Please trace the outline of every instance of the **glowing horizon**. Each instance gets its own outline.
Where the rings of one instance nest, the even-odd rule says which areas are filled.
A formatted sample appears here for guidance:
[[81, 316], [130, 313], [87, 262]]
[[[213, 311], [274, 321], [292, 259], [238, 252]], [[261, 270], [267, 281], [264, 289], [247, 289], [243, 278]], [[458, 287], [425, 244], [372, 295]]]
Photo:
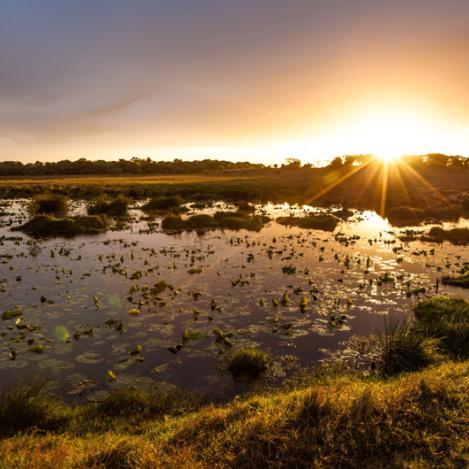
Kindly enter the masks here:
[[0, 159], [26, 162], [84, 158], [109, 160], [118, 158], [147, 157], [159, 160], [211, 158], [279, 165], [292, 156], [306, 163], [324, 163], [337, 156], [352, 154], [373, 154], [386, 160], [409, 154], [439, 153], [469, 155], [469, 62], [469, 3], [455, 0], [443, 3], [432, 0], [385, 2], [362, 0], [354, 2], [302, 0], [289, 5], [275, 0], [256, 0], [227, 3], [202, 0], [181, 8], [176, 3], [142, 0], [137, 9], [122, 0], [93, 2], [46, 0], [42, 2], [6, 0], [0, 20], [2, 39], [0, 43]]

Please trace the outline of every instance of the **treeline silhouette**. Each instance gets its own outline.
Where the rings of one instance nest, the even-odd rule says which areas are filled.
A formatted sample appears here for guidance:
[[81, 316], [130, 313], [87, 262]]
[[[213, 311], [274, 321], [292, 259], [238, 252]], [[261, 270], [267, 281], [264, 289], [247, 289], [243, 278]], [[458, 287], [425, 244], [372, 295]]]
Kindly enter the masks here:
[[[171, 161], [155, 161], [149, 158], [141, 158], [121, 159], [112, 161], [79, 159], [74, 161], [68, 160], [63, 160], [56, 162], [44, 162], [24, 163], [16, 161], [8, 161], [0, 162], [0, 176], [46, 176], [69, 175], [142, 175], [165, 174], [185, 174], [224, 171], [243, 170], [328, 170], [343, 170], [361, 165], [374, 158], [370, 155], [352, 155], [334, 158], [327, 166], [316, 168], [310, 163], [303, 165], [299, 159], [293, 158], [288, 158], [285, 164], [269, 166], [247, 162], [236, 162], [208, 159], [192, 161], [184, 161], [178, 158]], [[469, 158], [461, 156], [452, 156], [436, 153], [435, 154], [408, 156], [404, 157], [405, 161], [413, 166], [419, 166], [427, 168], [454, 168], [469, 167]]]

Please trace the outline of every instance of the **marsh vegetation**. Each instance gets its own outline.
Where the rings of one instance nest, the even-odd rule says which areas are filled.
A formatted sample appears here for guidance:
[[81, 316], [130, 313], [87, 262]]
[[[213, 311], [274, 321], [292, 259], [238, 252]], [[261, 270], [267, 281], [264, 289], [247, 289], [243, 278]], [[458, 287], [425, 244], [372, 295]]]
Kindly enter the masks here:
[[[126, 467], [151, 466], [160, 461], [179, 466], [181, 450], [190, 465], [266, 466], [280, 459], [290, 466], [303, 465], [313, 452], [324, 464], [343, 465], [347, 461], [376, 463], [386, 449], [395, 457], [391, 444], [404, 448], [396, 464], [417, 460], [457, 465], [462, 460], [457, 453], [445, 457], [435, 440], [461, 446], [467, 396], [460, 392], [468, 378], [467, 234], [469, 226], [465, 216], [445, 222], [411, 210], [397, 210], [388, 218], [344, 205], [258, 203], [275, 189], [273, 185], [258, 199], [259, 191], [276, 182], [281, 200], [288, 191], [293, 202], [297, 188], [272, 172], [272, 179], [255, 186], [251, 175], [245, 179], [223, 175], [220, 180], [165, 183], [165, 190], [151, 185], [81, 185], [77, 193], [69, 181], [60, 191], [49, 188], [31, 198], [2, 200], [0, 208], [0, 392], [1, 450], [8, 466], [22, 465], [33, 454], [38, 467], [61, 451], [68, 465]], [[428, 430], [425, 436], [418, 433], [421, 423]], [[412, 221], [410, 226], [400, 227], [405, 217]], [[224, 201], [212, 195], [230, 194]], [[25, 376], [36, 377], [18, 386]], [[376, 454], [368, 452], [370, 440]]]

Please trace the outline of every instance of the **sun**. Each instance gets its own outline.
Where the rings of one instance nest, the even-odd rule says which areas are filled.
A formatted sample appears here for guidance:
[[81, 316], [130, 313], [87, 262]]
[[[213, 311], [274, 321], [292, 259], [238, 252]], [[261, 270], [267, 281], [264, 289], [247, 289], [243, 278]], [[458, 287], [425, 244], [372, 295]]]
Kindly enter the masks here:
[[390, 152], [385, 152], [375, 155], [374, 154], [374, 158], [383, 162], [387, 164], [396, 162], [400, 159], [402, 155]]

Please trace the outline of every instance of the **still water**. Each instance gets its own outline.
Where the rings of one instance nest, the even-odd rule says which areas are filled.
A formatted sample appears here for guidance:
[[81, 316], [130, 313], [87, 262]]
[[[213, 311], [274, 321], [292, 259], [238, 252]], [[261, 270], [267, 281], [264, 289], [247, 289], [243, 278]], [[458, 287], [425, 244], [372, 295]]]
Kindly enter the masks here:
[[[236, 392], [237, 385], [226, 371], [227, 356], [234, 348], [257, 345], [270, 353], [274, 362], [265, 380], [279, 380], [301, 367], [313, 367], [352, 335], [375, 333], [383, 330], [386, 320], [406, 317], [415, 301], [436, 293], [438, 277], [458, 271], [469, 258], [469, 247], [400, 240], [401, 231], [392, 227], [374, 212], [356, 212], [332, 232], [286, 227], [271, 221], [260, 232], [238, 231], [211, 231], [203, 234], [192, 232], [169, 236], [159, 229], [160, 218], [148, 218], [137, 208], [130, 211], [131, 217], [127, 224], [105, 234], [69, 239], [57, 238], [38, 241], [9, 229], [27, 220], [27, 200], [5, 201], [0, 209], [0, 314], [6, 310], [15, 311], [15, 318], [0, 320], [0, 390], [37, 376], [54, 380], [63, 398], [99, 400], [114, 386], [169, 383], [210, 395], [221, 396]], [[257, 211], [273, 218], [317, 210], [284, 205], [257, 206]], [[469, 297], [467, 290], [440, 285], [439, 293]], [[211, 213], [232, 208], [220, 202], [210, 208], [190, 213]], [[85, 209], [83, 203], [75, 202], [73, 212], [80, 213]], [[118, 379], [110, 384], [107, 378], [110, 369]], [[468, 226], [468, 220], [460, 220], [458, 226]]]

